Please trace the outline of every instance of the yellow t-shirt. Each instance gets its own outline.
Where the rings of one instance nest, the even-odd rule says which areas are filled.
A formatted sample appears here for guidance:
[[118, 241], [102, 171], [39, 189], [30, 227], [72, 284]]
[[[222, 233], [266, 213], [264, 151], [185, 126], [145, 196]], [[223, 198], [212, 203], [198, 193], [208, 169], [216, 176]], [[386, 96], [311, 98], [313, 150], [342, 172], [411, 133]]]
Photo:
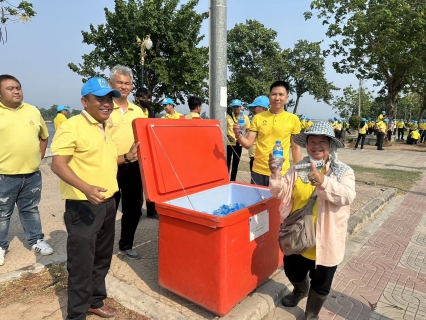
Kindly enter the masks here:
[[381, 121], [377, 123], [377, 128], [380, 132], [385, 133], [386, 133], [387, 128], [387, 124], [383, 121]]
[[402, 121], [398, 122], [397, 122], [396, 126], [397, 124], [397, 128], [401, 128], [400, 129], [405, 127], [405, 123]]
[[[57, 156], [72, 156], [68, 164], [75, 174], [82, 180], [91, 185], [102, 187], [108, 190], [101, 193], [107, 198], [112, 197], [118, 190], [118, 186], [116, 177], [117, 173], [117, 148], [112, 139], [109, 126], [105, 125], [105, 131], [103, 125], [99, 123], [86, 112], [84, 111], [80, 114], [69, 119], [61, 125], [54, 137], [51, 147], [52, 155]], [[87, 200], [86, 196], [79, 190], [60, 180], [60, 190], [62, 199], [79, 200]]]
[[339, 122], [335, 123], [334, 129], [340, 131], [342, 130], [342, 123], [337, 123]]
[[299, 122], [301, 122], [301, 130], [306, 130], [306, 121], [307, 120], [303, 119]]
[[253, 171], [260, 174], [268, 176], [270, 175], [269, 164], [268, 166], [269, 154], [271, 153], [276, 141], [280, 140], [283, 147], [285, 162], [284, 160], [282, 171], [283, 176], [290, 167], [289, 154], [291, 139], [291, 135], [295, 135], [300, 133], [301, 129], [300, 121], [297, 116], [286, 111], [284, 111], [279, 114], [274, 114], [267, 110], [254, 116], [249, 130], [257, 133], [257, 146], [255, 155], [255, 159], [253, 167]]
[[148, 118], [148, 116], [143, 112], [141, 108], [134, 104], [128, 101], [128, 106], [127, 110], [123, 113], [119, 106], [114, 102], [114, 109], [106, 123], [109, 129], [113, 141], [117, 147], [118, 155], [122, 155], [128, 153], [132, 146], [134, 142], [134, 135], [132, 125], [132, 120], [139, 118]]
[[[232, 117], [228, 114], [226, 118], [227, 120], [227, 135], [228, 135], [234, 138], [234, 142], [227, 141], [227, 145], [234, 146], [236, 146], [236, 142], [235, 135], [233, 131], [233, 125], [236, 123], [238, 123], [238, 120], [234, 113], [232, 113]], [[247, 115], [244, 115], [245, 123], [245, 128], [247, 131], [250, 127], [250, 121]]]
[[413, 123], [411, 124], [410, 125], [410, 130], [414, 130], [418, 129], [418, 125]]
[[309, 120], [310, 121], [306, 122], [305, 127], [305, 131], [309, 131], [310, 128], [313, 124], [313, 122]]
[[195, 119], [193, 118], [201, 119], [200, 115], [198, 113], [194, 112], [190, 112], [189, 114], [185, 115], [185, 119]]
[[420, 137], [420, 133], [416, 131], [412, 131], [410, 135], [412, 136], [410, 137], [416, 140], [418, 140]]
[[60, 125], [67, 120], [66, 116], [64, 114], [60, 113], [58, 113], [53, 122], [54, 122], [55, 131], [57, 131]]
[[419, 127], [420, 127], [421, 130], [426, 130], [426, 123], [421, 123]]
[[28, 174], [38, 171], [41, 161], [40, 138], [44, 140], [49, 137], [48, 130], [39, 110], [35, 107], [26, 103], [22, 103], [17, 109], [9, 109], [0, 102], [0, 174], [6, 174], [10, 175], [19, 174]]
[[382, 114], [380, 114], [377, 119], [378, 122], [383, 121], [384, 117], [384, 115]]
[[368, 130], [368, 126], [366, 122], [363, 127], [359, 127], [359, 134], [366, 134], [367, 130]]
[[176, 111], [175, 112], [173, 115], [171, 115], [167, 113], [163, 116], [162, 115], [163, 120], [164, 118], [167, 119], [180, 119], [182, 115], [183, 114], [181, 114]]

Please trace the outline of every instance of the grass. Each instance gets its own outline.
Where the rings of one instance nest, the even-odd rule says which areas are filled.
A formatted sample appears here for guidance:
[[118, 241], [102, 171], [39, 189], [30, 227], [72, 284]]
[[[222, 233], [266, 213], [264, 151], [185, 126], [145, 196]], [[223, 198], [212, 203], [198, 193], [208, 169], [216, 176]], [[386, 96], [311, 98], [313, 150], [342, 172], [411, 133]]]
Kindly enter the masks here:
[[356, 181], [361, 182], [370, 182], [374, 181], [378, 186], [390, 187], [399, 189], [401, 191], [408, 191], [421, 179], [422, 175], [422, 171], [410, 171], [394, 169], [386, 169], [365, 167], [356, 165], [351, 165], [351, 167], [355, 173]]
[[[66, 299], [67, 293], [67, 287], [68, 273], [63, 265], [58, 264], [49, 266], [38, 273], [29, 273], [16, 280], [4, 283], [0, 283], [0, 307], [5, 308], [15, 303], [31, 305], [35, 308], [39, 308], [39, 298], [45, 296], [60, 299]], [[127, 309], [111, 298], [107, 298], [105, 303], [117, 309], [117, 315], [111, 319], [122, 320], [150, 320], [150, 319], [131, 310]], [[88, 319], [99, 319], [99, 317], [92, 315], [88, 315]]]

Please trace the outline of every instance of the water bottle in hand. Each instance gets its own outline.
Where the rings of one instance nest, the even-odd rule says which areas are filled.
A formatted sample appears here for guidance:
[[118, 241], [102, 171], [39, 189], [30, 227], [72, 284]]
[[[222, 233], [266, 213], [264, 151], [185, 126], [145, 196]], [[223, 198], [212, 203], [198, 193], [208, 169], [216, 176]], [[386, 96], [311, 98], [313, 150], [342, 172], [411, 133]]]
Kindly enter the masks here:
[[245, 119], [243, 113], [244, 112], [240, 112], [240, 114], [238, 118], [238, 123], [240, 130], [240, 132], [243, 132], [245, 128]]
[[274, 167], [282, 167], [284, 160], [284, 153], [282, 145], [280, 140], [277, 140], [273, 149], [273, 153], [272, 151], [273, 156], [275, 159]]

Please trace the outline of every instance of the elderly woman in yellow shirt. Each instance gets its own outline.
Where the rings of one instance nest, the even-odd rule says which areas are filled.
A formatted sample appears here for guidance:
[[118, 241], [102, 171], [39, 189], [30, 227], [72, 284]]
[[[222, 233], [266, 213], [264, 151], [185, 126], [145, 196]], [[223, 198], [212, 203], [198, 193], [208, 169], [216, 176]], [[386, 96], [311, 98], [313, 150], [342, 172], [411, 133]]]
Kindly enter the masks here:
[[338, 160], [337, 149], [345, 147], [343, 143], [335, 137], [331, 124], [324, 122], [317, 122], [307, 131], [294, 136], [294, 143], [307, 149], [308, 156], [290, 168], [284, 176], [281, 175], [281, 169], [274, 166], [275, 158], [270, 153], [269, 168], [271, 172], [269, 189], [274, 196], [282, 201], [279, 208], [282, 222], [290, 215], [307, 204], [314, 189], [317, 195], [313, 209], [313, 213], [316, 237], [316, 246], [301, 254], [286, 255], [284, 259], [284, 271], [294, 288], [293, 292], [283, 298], [282, 304], [287, 307], [295, 307], [304, 297], [308, 296], [305, 312], [306, 319], [318, 319], [318, 315], [330, 291], [333, 278], [338, 265], [344, 258], [347, 225], [350, 214], [350, 206], [356, 195], [355, 188], [355, 178], [353, 170], [348, 166]]

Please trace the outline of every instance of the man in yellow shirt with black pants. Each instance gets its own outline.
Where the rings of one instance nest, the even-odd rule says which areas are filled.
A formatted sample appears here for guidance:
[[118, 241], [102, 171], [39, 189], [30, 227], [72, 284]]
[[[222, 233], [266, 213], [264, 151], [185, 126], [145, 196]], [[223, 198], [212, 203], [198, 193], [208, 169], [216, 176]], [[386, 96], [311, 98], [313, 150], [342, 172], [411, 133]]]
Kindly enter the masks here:
[[247, 149], [251, 147], [257, 138], [257, 146], [251, 178], [256, 185], [268, 186], [270, 173], [269, 166], [269, 155], [272, 151], [276, 141], [280, 140], [283, 147], [284, 155], [284, 161], [282, 169], [283, 176], [290, 167], [289, 157], [290, 145], [291, 143], [292, 159], [294, 164], [302, 160], [300, 147], [293, 143], [293, 136], [301, 132], [301, 127], [300, 121], [296, 115], [286, 112], [284, 107], [288, 100], [290, 87], [288, 83], [284, 81], [275, 81], [270, 87], [269, 97], [270, 109], [266, 111], [256, 115], [253, 119], [248, 133], [244, 136], [239, 133], [238, 123], [234, 125], [233, 129], [236, 139], [243, 147]]
[[4, 265], [6, 252], [9, 246], [8, 237], [11, 216], [16, 203], [27, 242], [35, 252], [45, 255], [53, 254], [53, 250], [44, 240], [38, 206], [41, 198], [42, 184], [42, 177], [39, 167], [46, 150], [49, 136], [47, 128], [39, 110], [35, 107], [23, 102], [23, 94], [21, 84], [14, 76], [3, 74], [0, 78], [0, 195], [0, 266]]
[[68, 234], [67, 245], [68, 294], [67, 319], [84, 319], [88, 311], [104, 318], [113, 317], [117, 310], [103, 304], [107, 296], [105, 281], [111, 262], [115, 232], [116, 208], [114, 194], [119, 190], [116, 177], [118, 164], [124, 163], [126, 158], [132, 161], [137, 159], [137, 145], [134, 144], [127, 154], [118, 156], [117, 149], [112, 139], [109, 128], [106, 122], [113, 109], [113, 97], [120, 98], [120, 92], [110, 88], [106, 80], [102, 78], [91, 78], [83, 86], [81, 90], [81, 99], [84, 109], [80, 115], [73, 117], [61, 125], [52, 142], [51, 149], [53, 156], [51, 169], [60, 179], [60, 190], [62, 197], [65, 201], [65, 210], [64, 219]]
[[54, 123], [55, 131], [57, 131], [60, 125], [67, 120], [67, 116], [69, 109], [70, 108], [63, 105], [59, 105], [58, 107], [57, 105], [57, 115], [54, 120], [53, 123]]

